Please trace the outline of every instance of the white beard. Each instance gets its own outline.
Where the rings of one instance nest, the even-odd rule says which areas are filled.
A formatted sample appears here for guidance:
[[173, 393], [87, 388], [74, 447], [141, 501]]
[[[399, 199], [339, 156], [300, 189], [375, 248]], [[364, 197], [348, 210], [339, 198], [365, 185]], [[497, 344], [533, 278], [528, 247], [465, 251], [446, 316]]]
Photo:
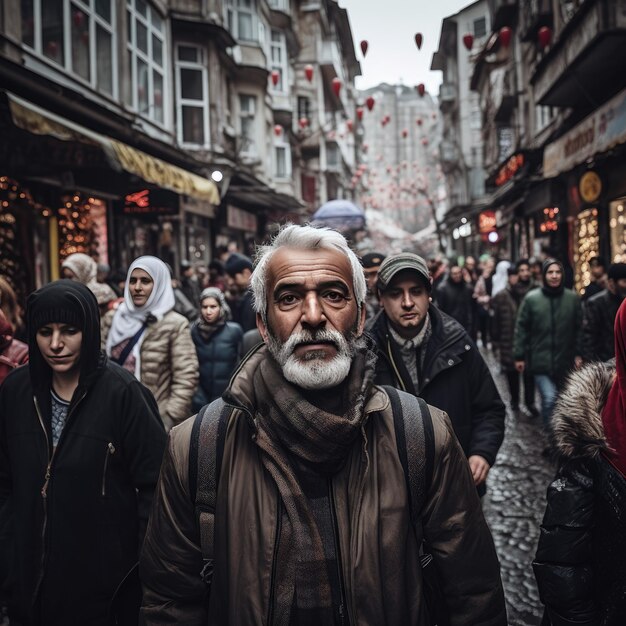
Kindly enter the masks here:
[[[333, 387], [343, 382], [349, 373], [355, 350], [355, 342], [349, 342], [340, 332], [333, 330], [322, 330], [314, 332], [304, 330], [290, 336], [286, 343], [281, 343], [268, 328], [268, 349], [282, 369], [283, 374], [287, 380], [295, 385], [304, 389], [323, 389]], [[307, 353], [304, 359], [297, 358], [294, 353], [297, 346], [303, 343], [314, 341], [331, 341], [337, 346], [337, 355], [330, 360], [325, 360], [326, 354], [322, 351], [311, 351]]]

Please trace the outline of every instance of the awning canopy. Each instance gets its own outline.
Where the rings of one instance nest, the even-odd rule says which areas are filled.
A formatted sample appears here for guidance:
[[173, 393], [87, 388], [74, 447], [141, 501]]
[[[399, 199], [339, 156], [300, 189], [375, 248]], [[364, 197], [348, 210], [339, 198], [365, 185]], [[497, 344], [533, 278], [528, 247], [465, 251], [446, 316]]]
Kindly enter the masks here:
[[36, 135], [49, 135], [63, 141], [75, 141], [92, 145], [101, 146], [113, 168], [118, 171], [125, 171], [141, 178], [147, 182], [168, 190], [216, 205], [220, 203], [219, 191], [214, 182], [116, 140], [90, 130], [18, 97], [7, 93], [13, 122], [19, 128]]

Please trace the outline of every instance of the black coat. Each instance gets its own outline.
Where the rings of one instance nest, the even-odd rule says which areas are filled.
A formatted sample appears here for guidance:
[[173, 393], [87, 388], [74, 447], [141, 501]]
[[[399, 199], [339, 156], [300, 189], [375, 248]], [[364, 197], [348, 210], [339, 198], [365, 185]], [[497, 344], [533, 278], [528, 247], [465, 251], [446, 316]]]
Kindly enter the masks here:
[[466, 331], [470, 332], [473, 326], [474, 320], [474, 310], [475, 302], [473, 296], [473, 288], [463, 281], [460, 283], [454, 283], [449, 277], [437, 287], [436, 299], [437, 305], [440, 310], [457, 320]]
[[613, 379], [614, 368], [602, 363], [595, 363], [572, 373], [556, 404], [553, 416], [553, 441], [559, 467], [554, 482], [548, 487], [546, 508], [536, 555], [533, 565], [541, 599], [547, 608], [544, 623], [559, 626], [575, 624], [585, 626], [623, 626], [626, 614], [626, 479], [609, 460], [601, 413]]
[[[41, 624], [90, 625], [108, 624], [109, 605], [119, 584], [138, 561], [138, 554], [147, 523], [152, 494], [157, 482], [166, 436], [155, 401], [150, 392], [127, 371], [102, 357], [100, 367], [78, 386], [73, 398], [68, 418], [50, 465], [46, 496], [42, 497], [49, 457], [52, 453], [50, 388], [33, 391], [28, 366], [15, 370], [0, 387], [0, 512], [16, 521], [11, 534], [16, 560], [8, 565], [14, 595], [10, 601], [12, 615], [18, 624], [38, 624], [38, 616], [45, 616]], [[3, 560], [8, 558], [6, 546], [0, 546]], [[32, 607], [37, 590], [37, 611]]]
[[369, 331], [377, 346], [378, 358], [376, 370], [375, 383], [392, 385], [420, 396], [429, 404], [441, 409], [449, 415], [455, 432], [466, 455], [480, 455], [493, 465], [504, 436], [505, 407], [497, 390], [490, 372], [478, 349], [458, 322], [432, 305], [429, 310], [432, 327], [432, 334], [427, 345], [423, 368], [419, 377], [421, 388], [415, 389], [397, 347], [388, 330], [388, 323], [384, 311], [374, 319]]
[[191, 336], [195, 346], [199, 364], [199, 384], [192, 402], [192, 408], [195, 414], [205, 405], [220, 397], [228, 385], [231, 377], [241, 358], [243, 333], [240, 325], [233, 322], [227, 322], [210, 336], [209, 340], [205, 341], [200, 332], [196, 321], [191, 330]]
[[244, 333], [252, 329], [256, 328], [256, 313], [253, 304], [253, 296], [252, 292], [249, 288], [236, 302], [233, 308], [233, 320], [240, 325]]
[[583, 358], [587, 361], [607, 361], [615, 356], [614, 337], [614, 321], [622, 300], [607, 290], [603, 290], [585, 301], [583, 312], [583, 325], [582, 334]]

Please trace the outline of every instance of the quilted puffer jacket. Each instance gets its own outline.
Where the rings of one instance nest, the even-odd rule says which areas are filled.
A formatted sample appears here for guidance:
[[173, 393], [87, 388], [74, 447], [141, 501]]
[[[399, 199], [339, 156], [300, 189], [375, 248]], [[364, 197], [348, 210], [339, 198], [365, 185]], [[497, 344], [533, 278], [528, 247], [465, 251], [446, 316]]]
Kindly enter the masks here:
[[[195, 348], [191, 338], [189, 323], [187, 319], [174, 311], [170, 311], [159, 321], [148, 325], [141, 346], [141, 371], [140, 380], [153, 394], [157, 402], [161, 417], [167, 430], [192, 415], [191, 402], [198, 383], [198, 361]], [[106, 336], [110, 328], [113, 316], [107, 313], [102, 324], [103, 336], [102, 343], [106, 346]]]
[[553, 419], [553, 437], [559, 465], [557, 475], [548, 489], [546, 510], [542, 524], [538, 547], [533, 566], [541, 598], [547, 609], [542, 624], [554, 626], [623, 626], [626, 613], [626, 477], [611, 463], [601, 415], [615, 372], [614, 367], [603, 363], [594, 363], [570, 375], [567, 385], [556, 404]]

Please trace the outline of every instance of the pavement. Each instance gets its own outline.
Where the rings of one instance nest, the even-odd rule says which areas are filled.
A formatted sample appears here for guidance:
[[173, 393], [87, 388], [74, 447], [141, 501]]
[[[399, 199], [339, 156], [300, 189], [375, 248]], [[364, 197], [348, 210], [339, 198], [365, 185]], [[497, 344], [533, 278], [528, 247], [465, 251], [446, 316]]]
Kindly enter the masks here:
[[[509, 626], [539, 626], [543, 612], [531, 564], [536, 550], [540, 524], [544, 514], [546, 490], [556, 472], [556, 467], [540, 454], [547, 442], [542, 430], [540, 417], [533, 418], [523, 412], [513, 413], [510, 407], [510, 398], [505, 378], [499, 371], [499, 366], [490, 350], [480, 349], [490, 369], [507, 409], [505, 437], [496, 462], [489, 474], [487, 495], [483, 498], [483, 510], [492, 532], [496, 548], [501, 564], [501, 571], [507, 605]], [[538, 395], [536, 405], [540, 406]]]

